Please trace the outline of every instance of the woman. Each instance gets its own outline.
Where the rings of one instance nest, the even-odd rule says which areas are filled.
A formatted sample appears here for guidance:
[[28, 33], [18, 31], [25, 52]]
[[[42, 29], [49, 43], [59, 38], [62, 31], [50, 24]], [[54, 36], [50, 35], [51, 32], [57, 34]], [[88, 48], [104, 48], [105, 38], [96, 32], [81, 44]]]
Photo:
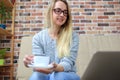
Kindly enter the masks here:
[[[31, 75], [30, 80], [80, 80], [79, 76], [76, 74], [76, 70], [75, 63], [77, 55], [78, 50], [79, 42], [78, 34], [72, 31], [72, 25], [71, 21], [72, 21], [71, 17], [71, 13], [67, 2], [66, 0], [52, 0], [52, 1], [48, 10], [47, 17], [47, 28], [46, 28], [38, 33], [33, 37], [32, 48], [33, 46], [33, 53], [42, 55], [49, 56], [50, 58], [50, 62], [53, 66], [53, 68], [45, 69], [47, 68], [34, 68], [34, 70], [32, 76]], [[28, 55], [30, 56], [25, 56], [24, 61], [23, 61], [26, 67], [28, 67], [28, 64], [32, 61], [34, 56], [32, 56]]]

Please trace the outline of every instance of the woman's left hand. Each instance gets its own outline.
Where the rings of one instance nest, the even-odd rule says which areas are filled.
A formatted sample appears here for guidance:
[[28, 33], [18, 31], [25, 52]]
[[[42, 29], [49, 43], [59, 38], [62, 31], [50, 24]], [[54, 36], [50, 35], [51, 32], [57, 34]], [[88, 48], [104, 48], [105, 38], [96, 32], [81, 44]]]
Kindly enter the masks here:
[[64, 71], [64, 69], [62, 65], [58, 64], [57, 64], [53, 62], [52, 64], [53, 66], [53, 71], [62, 72]]

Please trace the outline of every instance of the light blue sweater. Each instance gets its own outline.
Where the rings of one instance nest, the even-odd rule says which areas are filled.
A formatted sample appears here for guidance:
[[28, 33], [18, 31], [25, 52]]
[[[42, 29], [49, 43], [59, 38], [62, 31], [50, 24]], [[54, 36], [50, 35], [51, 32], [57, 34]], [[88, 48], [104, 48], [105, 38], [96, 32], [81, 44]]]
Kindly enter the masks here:
[[58, 58], [57, 54], [58, 55], [56, 47], [56, 40], [52, 39], [49, 35], [48, 33], [48, 29], [44, 29], [42, 30], [33, 37], [32, 46], [33, 47], [32, 50], [33, 54], [43, 55], [51, 57], [50, 58], [50, 63], [53, 62], [55, 62], [63, 66], [64, 67], [64, 71], [70, 72], [74, 71], [72, 72], [76, 72], [76, 68], [75, 63], [78, 51], [79, 43], [79, 38], [77, 33], [73, 32], [72, 37], [72, 43], [70, 51], [70, 56], [68, 57]]

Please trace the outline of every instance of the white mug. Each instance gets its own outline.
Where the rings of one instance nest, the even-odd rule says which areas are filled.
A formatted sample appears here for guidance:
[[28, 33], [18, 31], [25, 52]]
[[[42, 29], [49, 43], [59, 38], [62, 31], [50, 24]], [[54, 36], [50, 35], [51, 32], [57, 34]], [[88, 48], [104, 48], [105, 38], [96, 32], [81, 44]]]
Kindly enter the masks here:
[[32, 65], [37, 67], [44, 66], [48, 66], [49, 64], [50, 59], [49, 56], [45, 56], [35, 55], [33, 59]]

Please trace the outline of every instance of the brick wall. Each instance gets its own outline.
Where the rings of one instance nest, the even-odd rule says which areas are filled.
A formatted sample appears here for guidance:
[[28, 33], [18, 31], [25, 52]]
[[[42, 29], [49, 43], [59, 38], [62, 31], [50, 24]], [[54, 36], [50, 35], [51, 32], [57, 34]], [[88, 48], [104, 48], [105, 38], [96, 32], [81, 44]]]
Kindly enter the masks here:
[[[72, 10], [72, 14], [73, 26], [74, 30], [75, 30], [82, 35], [88, 34], [93, 35], [103, 35], [116, 34], [120, 34], [120, 0], [68, 0], [69, 3]], [[16, 0], [17, 2], [16, 7], [15, 30], [15, 58], [14, 63], [15, 61], [15, 67], [17, 67], [17, 61], [19, 53], [21, 38], [23, 36], [29, 35], [33, 35], [41, 30], [44, 26], [45, 12], [47, 9], [48, 5], [51, 0]], [[16, 72], [17, 68], [15, 68], [15, 74], [16, 76]]]

